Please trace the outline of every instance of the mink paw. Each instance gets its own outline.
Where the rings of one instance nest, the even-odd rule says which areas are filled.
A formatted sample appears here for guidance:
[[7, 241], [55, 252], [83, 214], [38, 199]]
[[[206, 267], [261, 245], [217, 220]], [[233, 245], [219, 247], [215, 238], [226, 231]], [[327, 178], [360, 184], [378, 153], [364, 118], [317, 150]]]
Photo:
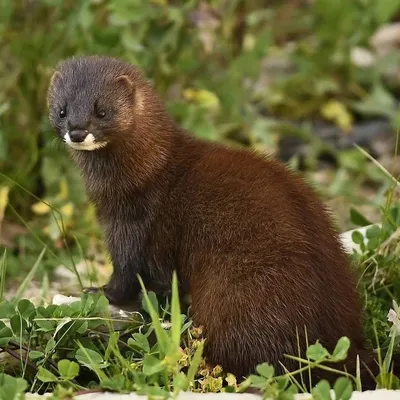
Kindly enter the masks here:
[[102, 293], [106, 294], [107, 290], [107, 288], [105, 284], [104, 286], [98, 287], [88, 287], [83, 289], [83, 292], [87, 294], [93, 294]]

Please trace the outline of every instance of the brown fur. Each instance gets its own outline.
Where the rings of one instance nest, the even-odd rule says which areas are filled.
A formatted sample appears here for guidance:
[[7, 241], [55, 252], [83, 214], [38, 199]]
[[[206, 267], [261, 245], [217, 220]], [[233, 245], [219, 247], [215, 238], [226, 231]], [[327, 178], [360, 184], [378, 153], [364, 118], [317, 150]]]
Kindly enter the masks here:
[[[301, 349], [305, 349], [305, 328], [310, 344], [319, 339], [330, 351], [341, 336], [347, 335], [352, 341], [352, 360], [356, 352], [364, 351], [360, 306], [352, 273], [328, 214], [320, 200], [298, 175], [271, 158], [265, 158], [246, 150], [236, 150], [197, 139], [188, 134], [171, 119], [157, 95], [135, 67], [122, 61], [105, 57], [84, 57], [67, 60], [61, 64], [49, 90], [50, 119], [61, 137], [67, 127], [57, 117], [57, 109], [66, 103], [69, 117], [84, 120], [95, 133], [108, 141], [106, 148], [93, 151], [70, 150], [72, 157], [81, 170], [88, 194], [97, 207], [98, 216], [104, 228], [115, 271], [105, 291], [112, 303], [120, 304], [135, 300], [141, 291], [135, 274], [141, 275], [147, 287], [169, 287], [173, 270], [177, 270], [182, 292], [191, 294], [194, 323], [204, 326], [206, 338], [205, 354], [210, 363], [222, 365], [224, 369], [240, 377], [252, 373], [257, 364], [268, 361], [281, 371], [280, 360], [291, 370], [299, 365], [284, 359], [283, 353], [298, 355], [296, 328], [299, 334]], [[114, 115], [102, 125], [90, 112], [95, 99], [104, 97]]]

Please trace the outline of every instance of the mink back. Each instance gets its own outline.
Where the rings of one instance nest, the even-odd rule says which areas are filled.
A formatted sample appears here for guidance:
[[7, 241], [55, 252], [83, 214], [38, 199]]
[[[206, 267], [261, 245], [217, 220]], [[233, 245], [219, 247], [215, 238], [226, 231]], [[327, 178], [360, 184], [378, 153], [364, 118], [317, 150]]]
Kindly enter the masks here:
[[284, 360], [283, 354], [298, 355], [298, 338], [302, 351], [306, 346], [306, 335], [309, 344], [319, 340], [331, 351], [341, 336], [347, 336], [352, 340], [353, 348], [364, 349], [361, 325], [361, 311], [354, 278], [327, 211], [312, 189], [308, 187], [298, 175], [285, 168], [276, 160], [262, 158], [246, 151], [229, 149], [199, 142], [198, 146], [207, 148], [201, 157], [174, 189], [169, 207], [173, 209], [179, 237], [177, 258], [180, 274], [185, 281], [190, 282], [193, 314], [196, 323], [203, 325], [208, 343], [206, 350], [215, 364], [221, 364], [229, 371], [233, 371], [239, 376], [245, 376], [254, 371], [254, 365], [268, 360], [281, 371], [279, 360], [291, 368], [297, 366]]

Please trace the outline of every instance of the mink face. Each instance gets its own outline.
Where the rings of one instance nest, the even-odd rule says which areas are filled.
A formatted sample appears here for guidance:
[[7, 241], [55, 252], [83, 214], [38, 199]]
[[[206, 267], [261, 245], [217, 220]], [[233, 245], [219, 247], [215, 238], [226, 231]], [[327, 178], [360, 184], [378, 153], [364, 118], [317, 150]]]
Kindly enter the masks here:
[[[133, 110], [135, 98], [135, 88], [132, 80], [135, 76], [131, 77], [133, 69], [122, 62], [100, 57], [88, 57], [90, 58], [76, 60], [72, 59], [64, 63], [57, 69], [52, 78], [52, 84], [49, 91], [48, 98], [50, 113], [50, 120], [57, 133], [69, 147], [76, 150], [87, 151], [94, 151], [104, 148], [110, 143], [116, 140], [116, 132], [121, 140], [124, 134], [132, 135], [135, 127]], [[126, 109], [130, 110], [127, 114]]]

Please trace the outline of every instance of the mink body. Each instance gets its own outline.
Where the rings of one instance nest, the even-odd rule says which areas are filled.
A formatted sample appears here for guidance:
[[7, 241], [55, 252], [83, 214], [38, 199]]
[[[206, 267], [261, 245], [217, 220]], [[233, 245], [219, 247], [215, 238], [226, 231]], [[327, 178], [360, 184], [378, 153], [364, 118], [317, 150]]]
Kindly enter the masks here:
[[[155, 92], [135, 67], [121, 60], [106, 57], [92, 56], [66, 60], [59, 65], [52, 79], [48, 98], [51, 121], [57, 132], [67, 142], [72, 157], [81, 171], [89, 197], [95, 203], [99, 219], [103, 227], [114, 268], [111, 279], [104, 289], [111, 303], [122, 304], [136, 300], [141, 291], [136, 275], [140, 274], [147, 288], [169, 288], [173, 271], [177, 270], [181, 293], [191, 294], [193, 318], [196, 324], [203, 326], [206, 339], [205, 355], [210, 364], [219, 364], [239, 378], [253, 372], [257, 364], [268, 361], [281, 373], [280, 361], [290, 370], [298, 367], [298, 363], [285, 359], [284, 354], [298, 355], [298, 338], [303, 357], [306, 346], [305, 329], [310, 344], [318, 340], [331, 351], [341, 336], [348, 336], [352, 342], [350, 359], [354, 360], [356, 353], [366, 354], [361, 325], [361, 308], [350, 266], [325, 208], [312, 189], [296, 174], [274, 159], [266, 158], [246, 150], [233, 149], [194, 138], [177, 125], [168, 114]], [[93, 135], [89, 141], [83, 132]]]

